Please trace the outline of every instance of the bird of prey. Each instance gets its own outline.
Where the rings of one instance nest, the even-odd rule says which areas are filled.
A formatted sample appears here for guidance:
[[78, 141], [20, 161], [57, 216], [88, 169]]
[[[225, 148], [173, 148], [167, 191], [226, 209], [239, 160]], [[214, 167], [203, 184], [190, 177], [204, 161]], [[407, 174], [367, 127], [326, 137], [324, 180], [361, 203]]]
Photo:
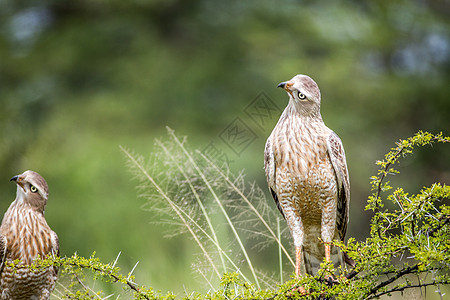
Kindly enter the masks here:
[[350, 187], [349, 178], [343, 145], [339, 137], [324, 124], [320, 112], [321, 95], [317, 84], [309, 77], [305, 75], [297, 75], [289, 81], [280, 83], [278, 87], [282, 88], [289, 94], [289, 102], [267, 141], [264, 154], [266, 179], [270, 190], [279, 210], [286, 220], [294, 241], [296, 256], [295, 274], [299, 277], [301, 273], [305, 272], [312, 275], [316, 274], [323, 259], [336, 265], [342, 265], [344, 260], [344, 254], [330, 244], [334, 240], [343, 240], [346, 232], [349, 215]]
[[44, 210], [48, 197], [48, 185], [42, 176], [33, 171], [26, 171], [22, 174], [15, 176], [10, 180], [17, 184], [16, 198], [12, 203], [5, 214], [0, 227], [0, 300], [19, 299], [37, 299], [42, 300], [49, 299], [57, 278], [58, 269], [53, 266], [41, 269], [32, 270], [28, 267], [37, 256], [44, 258], [49, 255], [59, 255], [59, 244], [57, 235], [48, 225], [44, 216]]

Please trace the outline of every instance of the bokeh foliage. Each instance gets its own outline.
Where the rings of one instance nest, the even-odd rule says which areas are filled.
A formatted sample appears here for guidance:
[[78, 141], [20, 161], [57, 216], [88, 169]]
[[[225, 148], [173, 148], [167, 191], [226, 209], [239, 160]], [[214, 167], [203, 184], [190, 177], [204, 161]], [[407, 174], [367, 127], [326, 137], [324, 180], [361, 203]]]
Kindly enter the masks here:
[[[0, 164], [1, 212], [5, 211], [14, 196], [14, 189], [8, 183], [9, 178], [27, 169], [39, 171], [50, 185], [50, 198], [46, 213], [49, 224], [60, 236], [63, 256], [76, 252], [87, 257], [95, 250], [106, 261], [111, 261], [122, 251], [120, 263], [128, 270], [139, 260], [135, 274], [157, 289], [179, 291], [172, 282], [184, 282], [189, 288], [198, 286], [190, 267], [195, 247], [182, 238], [163, 240], [162, 226], [151, 223], [159, 219], [140, 208], [143, 203], [138, 198], [118, 145], [122, 145], [145, 155], [154, 149], [154, 138], [164, 134], [166, 125], [189, 137], [195, 148], [205, 148], [212, 140], [232, 158], [231, 169], [245, 171], [247, 178], [265, 186], [262, 164], [263, 145], [278, 117], [269, 118], [260, 128], [243, 110], [262, 92], [280, 108], [285, 107], [287, 96], [275, 87], [278, 82], [286, 80], [298, 73], [308, 74], [316, 80], [322, 91], [322, 114], [327, 125], [340, 135], [346, 150], [352, 187], [349, 236], [364, 238], [369, 232], [368, 215], [362, 213], [369, 190], [367, 179], [377, 170], [373, 162], [388, 150], [388, 145], [419, 130], [449, 133], [450, 124], [449, 79], [450, 73], [449, 6], [447, 1], [378, 0], [374, 1], [219, 1], [215, 0], [81, 1], [66, 2], [47, 0], [18, 1], [4, 0], [0, 3]], [[436, 145], [433, 150], [418, 150], [408, 168], [408, 173], [394, 180], [408, 192], [417, 194], [423, 185], [449, 181], [450, 152]], [[240, 155], [235, 155], [218, 136], [237, 116], [254, 130], [257, 137]], [[276, 255], [260, 258], [276, 269]]]

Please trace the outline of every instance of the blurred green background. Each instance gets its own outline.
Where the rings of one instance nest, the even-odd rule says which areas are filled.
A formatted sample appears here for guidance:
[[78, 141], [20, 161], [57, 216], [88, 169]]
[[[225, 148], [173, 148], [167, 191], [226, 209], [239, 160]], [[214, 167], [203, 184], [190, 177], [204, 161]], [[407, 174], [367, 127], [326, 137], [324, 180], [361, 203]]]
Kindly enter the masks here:
[[[370, 214], [362, 210], [370, 192], [369, 177], [376, 172], [375, 161], [384, 155], [398, 138], [405, 138], [420, 130], [450, 134], [450, 32], [449, 27], [450, 5], [448, 1], [381, 0], [375, 1], [220, 1], [216, 0], [70, 1], [37, 0], [33, 1], [0, 0], [0, 191], [0, 211], [4, 213], [15, 196], [15, 188], [8, 179], [30, 168], [42, 174], [49, 184], [50, 196], [46, 212], [48, 223], [59, 235], [63, 255], [79, 254], [87, 257], [95, 250], [102, 261], [113, 261], [121, 250], [119, 265], [127, 271], [140, 261], [135, 273], [139, 282], [163, 291], [201, 290], [204, 286], [192, 272], [191, 266], [198, 250], [192, 241], [183, 236], [165, 240], [162, 225], [151, 224], [159, 218], [140, 208], [146, 201], [139, 199], [120, 144], [148, 157], [154, 148], [154, 138], [166, 136], [166, 126], [173, 128], [178, 135], [187, 135], [191, 148], [205, 149], [213, 145], [227, 156], [234, 171], [245, 169], [246, 178], [266, 189], [263, 167], [264, 144], [287, 101], [287, 95], [275, 86], [299, 73], [311, 76], [320, 85], [322, 96], [322, 115], [326, 124], [340, 136], [345, 146], [350, 174], [352, 199], [348, 235], [361, 239], [367, 235]], [[413, 192], [435, 181], [450, 183], [450, 150], [437, 146], [416, 153], [401, 166], [406, 170], [395, 181]], [[237, 120], [252, 133], [252, 140], [236, 151], [223, 134]], [[271, 104], [274, 110], [261, 121], [249, 112], [259, 100]], [[275, 250], [272, 257], [264, 258], [266, 270], [276, 272], [278, 256]], [[267, 201], [273, 201], [267, 192]]]

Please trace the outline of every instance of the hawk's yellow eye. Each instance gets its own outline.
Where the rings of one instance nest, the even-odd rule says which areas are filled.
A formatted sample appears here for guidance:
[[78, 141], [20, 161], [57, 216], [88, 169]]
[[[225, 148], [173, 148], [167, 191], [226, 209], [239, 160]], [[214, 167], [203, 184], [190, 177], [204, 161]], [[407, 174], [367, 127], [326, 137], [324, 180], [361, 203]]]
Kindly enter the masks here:
[[303, 100], [304, 99], [307, 97], [303, 94], [304, 93], [298, 92], [298, 95], [299, 99]]
[[37, 188], [35, 186], [31, 185], [30, 184], [30, 189], [32, 193], [36, 193], [37, 192]]

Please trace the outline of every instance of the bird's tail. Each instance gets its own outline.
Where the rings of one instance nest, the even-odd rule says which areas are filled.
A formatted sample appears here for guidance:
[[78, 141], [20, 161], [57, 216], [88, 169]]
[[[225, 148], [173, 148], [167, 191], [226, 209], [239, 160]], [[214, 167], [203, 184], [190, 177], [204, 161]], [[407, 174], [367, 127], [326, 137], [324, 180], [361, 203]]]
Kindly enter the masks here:
[[[302, 249], [303, 256], [302, 259], [302, 264], [304, 267], [304, 271], [308, 274], [315, 276], [317, 273], [320, 268], [320, 264], [324, 261], [324, 257], [318, 257], [310, 254]], [[331, 252], [331, 261], [333, 262], [335, 270], [337, 270], [340, 265], [344, 266], [344, 253], [337, 247], [332, 247]]]

